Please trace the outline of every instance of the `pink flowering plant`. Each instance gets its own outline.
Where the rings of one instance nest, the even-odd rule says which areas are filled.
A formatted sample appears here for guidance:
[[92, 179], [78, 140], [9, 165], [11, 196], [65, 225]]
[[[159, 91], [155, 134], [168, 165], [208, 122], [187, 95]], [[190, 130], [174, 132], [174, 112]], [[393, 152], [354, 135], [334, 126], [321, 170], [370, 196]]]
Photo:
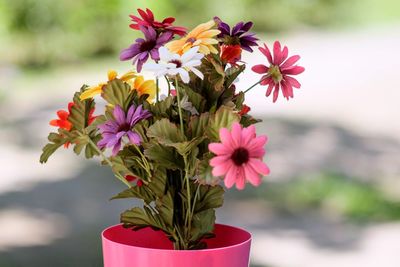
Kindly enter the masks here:
[[[127, 188], [112, 198], [119, 199], [137, 198], [143, 200], [143, 205], [122, 212], [120, 220], [126, 228], [137, 230], [147, 227], [163, 231], [173, 243], [175, 249], [200, 249], [206, 246], [205, 239], [212, 238], [215, 221], [215, 209], [223, 205], [224, 187], [242, 190], [248, 183], [259, 187], [263, 177], [271, 172], [263, 160], [267, 139], [266, 135], [257, 135], [254, 124], [260, 121], [248, 114], [250, 107], [244, 104], [245, 93], [258, 85], [267, 86], [266, 95], [273, 93], [273, 103], [277, 100], [279, 93], [288, 99], [293, 97], [293, 88], [299, 88], [300, 84], [293, 76], [302, 73], [305, 68], [295, 65], [300, 56], [289, 56], [288, 48], [275, 41], [272, 52], [266, 44], [257, 49], [267, 58], [260, 64], [252, 67], [253, 71], [262, 75], [251, 88], [236, 88], [235, 81], [246, 70], [246, 63], [241, 61], [242, 51], [251, 52], [257, 47], [258, 38], [251, 32], [252, 22], [240, 22], [231, 27], [218, 17], [199, 25], [189, 32], [183, 27], [174, 26], [174, 17], [157, 21], [151, 11], [138, 9], [139, 16], [132, 15], [131, 29], [142, 31], [143, 36], [121, 52], [120, 60], [131, 60], [136, 69], [120, 76], [114, 71], [108, 72], [108, 81], [92, 86], [85, 85], [74, 95], [73, 100], [68, 106], [68, 111], [61, 110], [57, 113], [59, 118], [51, 121], [50, 125], [58, 127], [57, 131], [50, 133], [48, 137], [49, 142], [43, 149], [40, 160], [43, 164], [58, 148], [72, 146], [75, 153], [80, 154], [83, 150], [86, 158], [101, 157], [101, 164], [110, 166], [115, 175]], [[95, 97], [101, 97], [106, 104], [102, 114], [95, 114]], [[154, 79], [146, 80], [141, 74], [142, 70], [154, 73]]]

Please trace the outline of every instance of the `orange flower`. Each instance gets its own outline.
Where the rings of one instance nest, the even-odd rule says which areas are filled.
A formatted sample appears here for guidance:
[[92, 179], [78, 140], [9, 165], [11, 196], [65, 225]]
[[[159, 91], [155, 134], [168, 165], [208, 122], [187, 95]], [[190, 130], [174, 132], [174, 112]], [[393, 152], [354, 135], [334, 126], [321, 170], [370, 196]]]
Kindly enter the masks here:
[[240, 45], [223, 45], [221, 48], [221, 58], [224, 63], [229, 63], [232, 65], [236, 65], [237, 62], [241, 59], [241, 55], [242, 49]]
[[178, 40], [171, 41], [170, 43], [166, 44], [166, 46], [171, 52], [180, 54], [181, 55], [193, 47], [199, 46], [198, 52], [207, 55], [211, 53], [216, 54], [218, 53], [218, 50], [213, 46], [219, 43], [215, 38], [221, 32], [216, 29], [211, 29], [215, 26], [215, 22], [212, 20], [205, 23], [201, 24], [196, 27], [184, 37]]

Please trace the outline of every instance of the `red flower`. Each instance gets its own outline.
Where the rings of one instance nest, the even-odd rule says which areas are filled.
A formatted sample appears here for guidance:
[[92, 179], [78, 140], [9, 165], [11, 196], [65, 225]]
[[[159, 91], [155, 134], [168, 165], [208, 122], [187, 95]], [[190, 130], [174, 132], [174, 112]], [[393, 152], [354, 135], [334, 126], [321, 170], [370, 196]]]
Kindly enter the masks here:
[[281, 44], [277, 41], [275, 41], [273, 49], [273, 57], [268, 47], [264, 43], [264, 48], [260, 47], [259, 49], [266, 57], [270, 65], [268, 67], [264, 65], [257, 65], [252, 67], [253, 71], [260, 74], [264, 74], [261, 79], [260, 85], [268, 85], [266, 96], [270, 95], [274, 88], [273, 99], [273, 103], [278, 99], [279, 89], [281, 89], [284, 97], [289, 100], [290, 97], [293, 98], [293, 87], [300, 88], [300, 83], [294, 78], [289, 75], [297, 75], [305, 71], [304, 67], [293, 65], [300, 59], [300, 55], [295, 55], [288, 58], [288, 48], [285, 46], [281, 51]]
[[244, 115], [248, 113], [251, 109], [250, 107], [245, 104], [243, 104], [242, 108], [239, 113], [239, 115], [243, 116]]
[[236, 65], [237, 62], [241, 59], [241, 55], [242, 49], [240, 45], [222, 45], [221, 48], [221, 58], [224, 63], [229, 63], [232, 65]]
[[130, 175], [126, 175], [125, 178], [128, 182], [135, 182], [133, 181], [137, 180], [136, 183], [137, 186], [139, 187], [143, 186], [143, 181], [137, 177]]
[[141, 17], [140, 19], [139, 17], [132, 15], [130, 15], [131, 18], [134, 23], [133, 23], [129, 25], [132, 29], [139, 30], [140, 26], [153, 27], [156, 31], [161, 32], [171, 32], [178, 35], [183, 36], [185, 35], [187, 30], [183, 27], [173, 26], [172, 24], [175, 20], [175, 18], [171, 17], [165, 18], [162, 22], [156, 21], [152, 12], [150, 9], [146, 9], [146, 11], [145, 11], [141, 9], [137, 9], [138, 12]]
[[71, 109], [74, 104], [75, 103], [71, 102], [68, 105], [68, 111], [62, 110], [58, 110], [57, 113], [59, 119], [55, 119], [50, 121], [50, 125], [54, 126], [70, 131], [72, 127], [72, 123], [68, 121], [68, 118], [71, 112]]

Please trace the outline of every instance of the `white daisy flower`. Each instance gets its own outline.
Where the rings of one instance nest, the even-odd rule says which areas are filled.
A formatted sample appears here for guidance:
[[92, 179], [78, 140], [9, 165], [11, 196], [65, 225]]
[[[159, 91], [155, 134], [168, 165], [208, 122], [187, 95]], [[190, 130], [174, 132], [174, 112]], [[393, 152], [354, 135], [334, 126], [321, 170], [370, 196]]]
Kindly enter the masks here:
[[144, 64], [143, 69], [154, 72], [156, 77], [160, 77], [166, 75], [174, 76], [179, 75], [184, 83], [189, 83], [190, 79], [189, 75], [189, 71], [193, 72], [197, 76], [203, 80], [204, 76], [196, 67], [201, 65], [201, 60], [205, 55], [198, 53], [199, 47], [197, 46], [192, 48], [183, 54], [181, 55], [170, 52], [165, 46], [159, 48], [160, 61], [153, 63], [149, 62]]

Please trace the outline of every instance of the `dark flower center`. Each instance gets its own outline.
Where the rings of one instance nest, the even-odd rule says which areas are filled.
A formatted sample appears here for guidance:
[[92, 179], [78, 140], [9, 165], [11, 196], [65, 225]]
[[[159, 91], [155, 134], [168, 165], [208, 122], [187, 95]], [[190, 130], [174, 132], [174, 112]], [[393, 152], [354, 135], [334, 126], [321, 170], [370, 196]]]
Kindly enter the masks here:
[[190, 39], [189, 37], [186, 41], [186, 43], [191, 43], [192, 45], [195, 41], [196, 43], [196, 38], [192, 37]]
[[176, 68], [180, 68], [182, 66], [182, 62], [178, 60], [174, 59], [176, 60], [172, 60], [168, 62], [171, 63], [172, 63], [176, 65]]
[[140, 49], [141, 52], [151, 51], [156, 45], [156, 41], [152, 40], [148, 40], [150, 41], [147, 41], [141, 44]]
[[120, 125], [118, 129], [118, 132], [123, 132], [121, 131], [127, 132], [131, 130], [131, 126], [127, 123], [123, 123], [125, 124]]
[[249, 154], [248, 150], [242, 147], [238, 147], [240, 148], [235, 149], [231, 156], [232, 161], [236, 164], [234, 165], [240, 166], [243, 164], [248, 162], [249, 158]]

